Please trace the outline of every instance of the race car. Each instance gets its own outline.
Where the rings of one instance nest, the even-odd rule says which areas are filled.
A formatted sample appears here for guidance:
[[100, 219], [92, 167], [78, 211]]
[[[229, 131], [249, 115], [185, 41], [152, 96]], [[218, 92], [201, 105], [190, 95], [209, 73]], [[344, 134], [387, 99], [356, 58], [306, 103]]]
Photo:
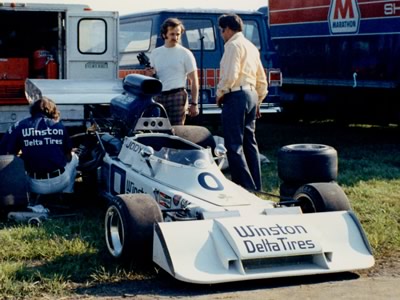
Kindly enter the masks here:
[[[284, 196], [259, 193], [247, 190], [229, 180], [221, 170], [226, 151], [222, 144], [216, 145], [210, 130], [200, 126], [171, 126], [164, 108], [159, 104], [153, 101], [152, 97], [161, 91], [162, 85], [157, 79], [135, 74], [126, 76], [122, 82], [123, 92], [110, 100], [110, 117], [102, 123], [93, 116], [86, 132], [73, 137], [80, 159], [79, 169], [83, 179], [95, 185], [99, 195], [108, 202], [105, 217], [105, 242], [110, 255], [120, 261], [152, 261], [175, 278], [182, 281], [200, 284], [212, 284], [236, 281], [340, 272], [369, 268], [374, 265], [374, 258], [367, 238], [342, 189], [332, 178], [331, 170], [324, 170], [318, 174], [329, 175], [326, 180], [307, 171], [291, 170], [290, 165], [300, 168], [304, 162], [313, 163], [312, 155], [307, 154], [326, 150], [327, 146], [310, 144], [285, 147], [282, 157], [290, 160], [280, 170], [280, 176], [288, 180], [307, 178], [293, 193], [285, 192]], [[326, 161], [313, 165], [322, 168], [327, 161], [332, 162], [332, 156], [317, 155], [319, 162], [323, 156]], [[266, 195], [275, 199], [266, 201]], [[293, 155], [297, 150], [301, 155]]]
[[[125, 93], [111, 100], [112, 119], [117, 122], [118, 126], [109, 126], [115, 133], [96, 131], [97, 150], [90, 150], [89, 169], [94, 169], [100, 180], [100, 194], [109, 202], [105, 217], [105, 239], [108, 251], [116, 259], [138, 261], [151, 258], [156, 264], [179, 280], [193, 283], [208, 284], [255, 279], [329, 273], [368, 268], [374, 265], [374, 259], [366, 236], [343, 191], [336, 182], [322, 182], [306, 183], [299, 187], [292, 197], [281, 197], [279, 201], [266, 200], [254, 191], [248, 191], [228, 179], [220, 168], [226, 152], [224, 145], [216, 145], [208, 129], [197, 126], [171, 126], [163, 107], [152, 100], [151, 96], [160, 92], [161, 88], [158, 80], [140, 75], [131, 75], [124, 79]], [[320, 145], [297, 145], [302, 149], [325, 149]], [[83, 159], [82, 165], [89, 167]]]

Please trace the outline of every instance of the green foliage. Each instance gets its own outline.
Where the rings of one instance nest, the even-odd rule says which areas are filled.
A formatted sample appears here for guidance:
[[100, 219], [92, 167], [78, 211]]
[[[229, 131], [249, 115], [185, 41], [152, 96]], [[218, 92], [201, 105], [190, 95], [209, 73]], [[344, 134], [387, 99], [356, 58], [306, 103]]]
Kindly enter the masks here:
[[[339, 176], [338, 181], [345, 191], [356, 214], [362, 223], [377, 259], [400, 253], [400, 243], [400, 131], [399, 127], [367, 126], [338, 126], [330, 122], [285, 124], [265, 122], [257, 124], [257, 139], [262, 153], [266, 155], [271, 162], [262, 167], [265, 191], [278, 194], [280, 182], [277, 176], [277, 151], [281, 146], [298, 143], [315, 143], [331, 145], [338, 151], [339, 161]], [[4, 219], [0, 220], [0, 299], [31, 298], [41, 298], [47, 295], [58, 296], [67, 296], [78, 287], [85, 287], [131, 280], [145, 280], [157, 277], [157, 270], [148, 269], [144, 270], [136, 266], [121, 267], [107, 256], [103, 234], [103, 211], [99, 208], [90, 210], [84, 209], [78, 217], [54, 219], [38, 227], [11, 224]]]

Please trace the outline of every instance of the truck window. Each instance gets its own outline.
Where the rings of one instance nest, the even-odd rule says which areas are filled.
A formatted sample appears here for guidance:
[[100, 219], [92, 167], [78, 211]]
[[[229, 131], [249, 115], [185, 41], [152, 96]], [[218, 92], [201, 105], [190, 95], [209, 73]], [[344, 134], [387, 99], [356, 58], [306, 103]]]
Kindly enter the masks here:
[[150, 41], [152, 24], [152, 20], [145, 20], [143, 21], [138, 21], [120, 25], [119, 42], [120, 52], [124, 53], [125, 52], [132, 52], [147, 51], [150, 47]]
[[249, 20], [243, 20], [244, 25], [243, 32], [244, 36], [249, 40], [259, 49], [261, 49], [260, 36], [259, 30], [257, 22]]
[[100, 19], [83, 19], [79, 21], [78, 28], [79, 35], [78, 39], [78, 43], [79, 51], [83, 54], [102, 54], [106, 52], [107, 48], [107, 43], [106, 45], [107, 38], [106, 34], [107, 30], [107, 26], [105, 21]]
[[215, 50], [215, 37], [213, 25], [211, 20], [203, 20], [185, 19], [183, 21], [185, 28], [185, 33], [183, 37], [182, 36], [182, 41], [183, 45], [187, 47], [191, 50], [201, 50], [201, 39], [203, 36], [204, 50]]

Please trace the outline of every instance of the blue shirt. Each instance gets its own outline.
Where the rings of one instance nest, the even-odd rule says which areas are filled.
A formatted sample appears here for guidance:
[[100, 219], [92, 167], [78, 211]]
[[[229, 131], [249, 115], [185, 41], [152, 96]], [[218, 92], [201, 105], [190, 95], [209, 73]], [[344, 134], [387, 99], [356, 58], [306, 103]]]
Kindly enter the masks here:
[[24, 160], [25, 168], [28, 172], [41, 172], [48, 173], [66, 166], [67, 160], [66, 155], [70, 153], [72, 149], [72, 144], [65, 127], [61, 122], [57, 122], [40, 114], [25, 119], [13, 125], [3, 138], [2, 145], [3, 143], [7, 153], [16, 155], [22, 150], [22, 159]]

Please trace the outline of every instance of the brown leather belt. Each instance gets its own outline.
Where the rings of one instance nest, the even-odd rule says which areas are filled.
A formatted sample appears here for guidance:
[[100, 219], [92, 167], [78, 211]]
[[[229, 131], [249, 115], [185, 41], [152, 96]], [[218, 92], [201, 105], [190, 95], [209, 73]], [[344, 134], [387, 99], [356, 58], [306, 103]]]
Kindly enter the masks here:
[[31, 178], [36, 179], [48, 179], [52, 178], [57, 177], [64, 173], [65, 169], [64, 167], [59, 169], [58, 169], [48, 173], [42, 172], [28, 172], [28, 174]]

